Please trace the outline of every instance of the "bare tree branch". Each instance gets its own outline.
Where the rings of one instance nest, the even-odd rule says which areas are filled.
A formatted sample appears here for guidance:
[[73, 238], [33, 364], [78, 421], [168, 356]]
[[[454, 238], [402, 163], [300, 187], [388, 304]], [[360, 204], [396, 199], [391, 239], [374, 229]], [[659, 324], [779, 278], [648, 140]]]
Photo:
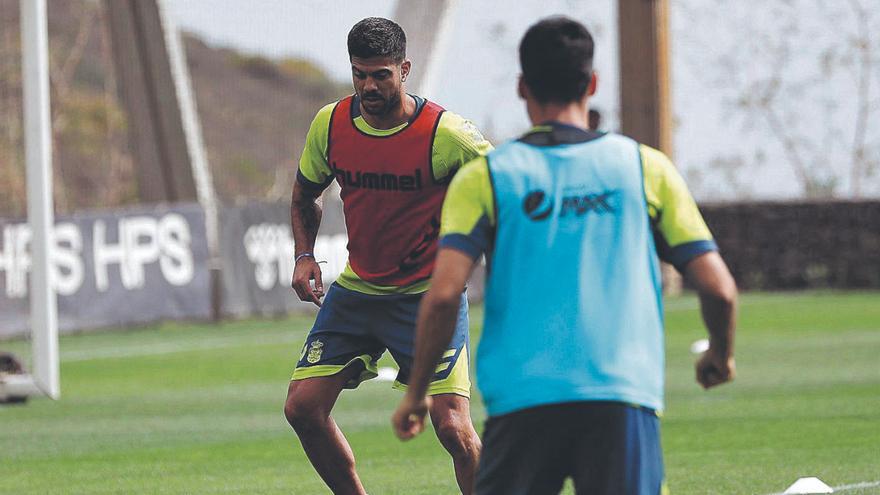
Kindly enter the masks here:
[[77, 35], [71, 48], [61, 68], [55, 71], [53, 81], [56, 85], [59, 96], [63, 98], [67, 93], [76, 69], [81, 61], [86, 47], [90, 38], [94, 21], [96, 9], [84, 4]]
[[858, 89], [857, 112], [851, 154], [851, 193], [854, 198], [861, 198], [862, 190], [863, 167], [867, 158], [865, 146], [869, 116], [871, 111], [870, 104], [871, 97], [870, 93], [872, 73], [872, 47], [869, 23], [869, 15], [858, 0], [849, 0], [848, 4], [853, 11], [858, 27], [858, 35], [856, 46], [859, 56], [858, 69]]

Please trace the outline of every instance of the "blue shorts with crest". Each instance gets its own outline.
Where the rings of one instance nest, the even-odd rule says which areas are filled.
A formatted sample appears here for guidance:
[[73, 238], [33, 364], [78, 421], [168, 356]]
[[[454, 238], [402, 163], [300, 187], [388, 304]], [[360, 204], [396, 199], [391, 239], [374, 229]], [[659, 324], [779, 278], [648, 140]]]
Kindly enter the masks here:
[[[351, 366], [361, 371], [345, 387], [356, 388], [361, 382], [377, 376], [377, 362], [386, 349], [400, 367], [393, 388], [405, 389], [410, 375], [414, 349], [414, 338], [417, 313], [423, 294], [370, 295], [347, 289], [335, 283], [330, 286], [311, 330], [302, 349], [302, 353], [291, 380], [334, 375]], [[455, 333], [437, 367], [436, 372], [428, 391], [429, 395], [452, 393], [468, 397], [470, 393], [468, 337], [468, 306], [466, 294], [462, 294], [461, 303]]]

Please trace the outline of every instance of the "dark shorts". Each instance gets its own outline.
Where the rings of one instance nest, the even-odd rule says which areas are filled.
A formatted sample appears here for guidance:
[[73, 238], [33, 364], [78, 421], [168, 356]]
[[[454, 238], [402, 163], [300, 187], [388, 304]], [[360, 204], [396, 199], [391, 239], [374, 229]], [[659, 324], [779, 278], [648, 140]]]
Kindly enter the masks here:
[[[377, 361], [387, 348], [400, 368], [393, 388], [406, 389], [413, 359], [416, 318], [422, 294], [406, 295], [369, 295], [347, 289], [334, 283], [327, 292], [314, 324], [305, 342], [300, 359], [292, 376], [292, 380], [334, 375], [350, 367], [356, 367], [361, 372], [346, 384], [346, 388], [356, 388], [362, 381], [377, 377]], [[453, 393], [469, 398], [470, 390], [468, 344], [468, 307], [466, 295], [463, 294], [455, 333], [437, 368], [428, 391], [430, 395]]]
[[659, 419], [653, 410], [614, 402], [573, 402], [532, 408], [488, 419], [483, 437], [483, 446], [476, 482], [476, 495], [530, 495], [559, 494], [566, 478], [572, 477], [577, 494], [604, 495], [659, 495], [666, 492], [659, 429]]

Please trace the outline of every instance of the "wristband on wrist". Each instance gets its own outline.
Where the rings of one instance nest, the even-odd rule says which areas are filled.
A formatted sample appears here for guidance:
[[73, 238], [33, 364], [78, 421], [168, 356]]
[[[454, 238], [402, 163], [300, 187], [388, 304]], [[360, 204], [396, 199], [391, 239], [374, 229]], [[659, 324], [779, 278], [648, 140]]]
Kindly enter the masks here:
[[310, 257], [314, 259], [314, 254], [312, 253], [307, 253], [309, 252], [305, 253], [302, 253], [299, 255], [295, 257], [295, 264], [298, 263], [299, 260], [308, 257]]

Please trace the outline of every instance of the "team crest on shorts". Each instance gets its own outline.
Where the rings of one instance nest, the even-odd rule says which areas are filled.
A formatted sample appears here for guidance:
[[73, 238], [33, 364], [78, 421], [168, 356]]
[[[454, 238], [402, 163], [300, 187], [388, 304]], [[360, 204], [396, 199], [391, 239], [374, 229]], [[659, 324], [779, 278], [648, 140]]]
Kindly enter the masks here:
[[323, 348], [324, 344], [319, 340], [315, 340], [310, 344], [306, 360], [309, 364], [314, 364], [320, 361], [323, 352]]

